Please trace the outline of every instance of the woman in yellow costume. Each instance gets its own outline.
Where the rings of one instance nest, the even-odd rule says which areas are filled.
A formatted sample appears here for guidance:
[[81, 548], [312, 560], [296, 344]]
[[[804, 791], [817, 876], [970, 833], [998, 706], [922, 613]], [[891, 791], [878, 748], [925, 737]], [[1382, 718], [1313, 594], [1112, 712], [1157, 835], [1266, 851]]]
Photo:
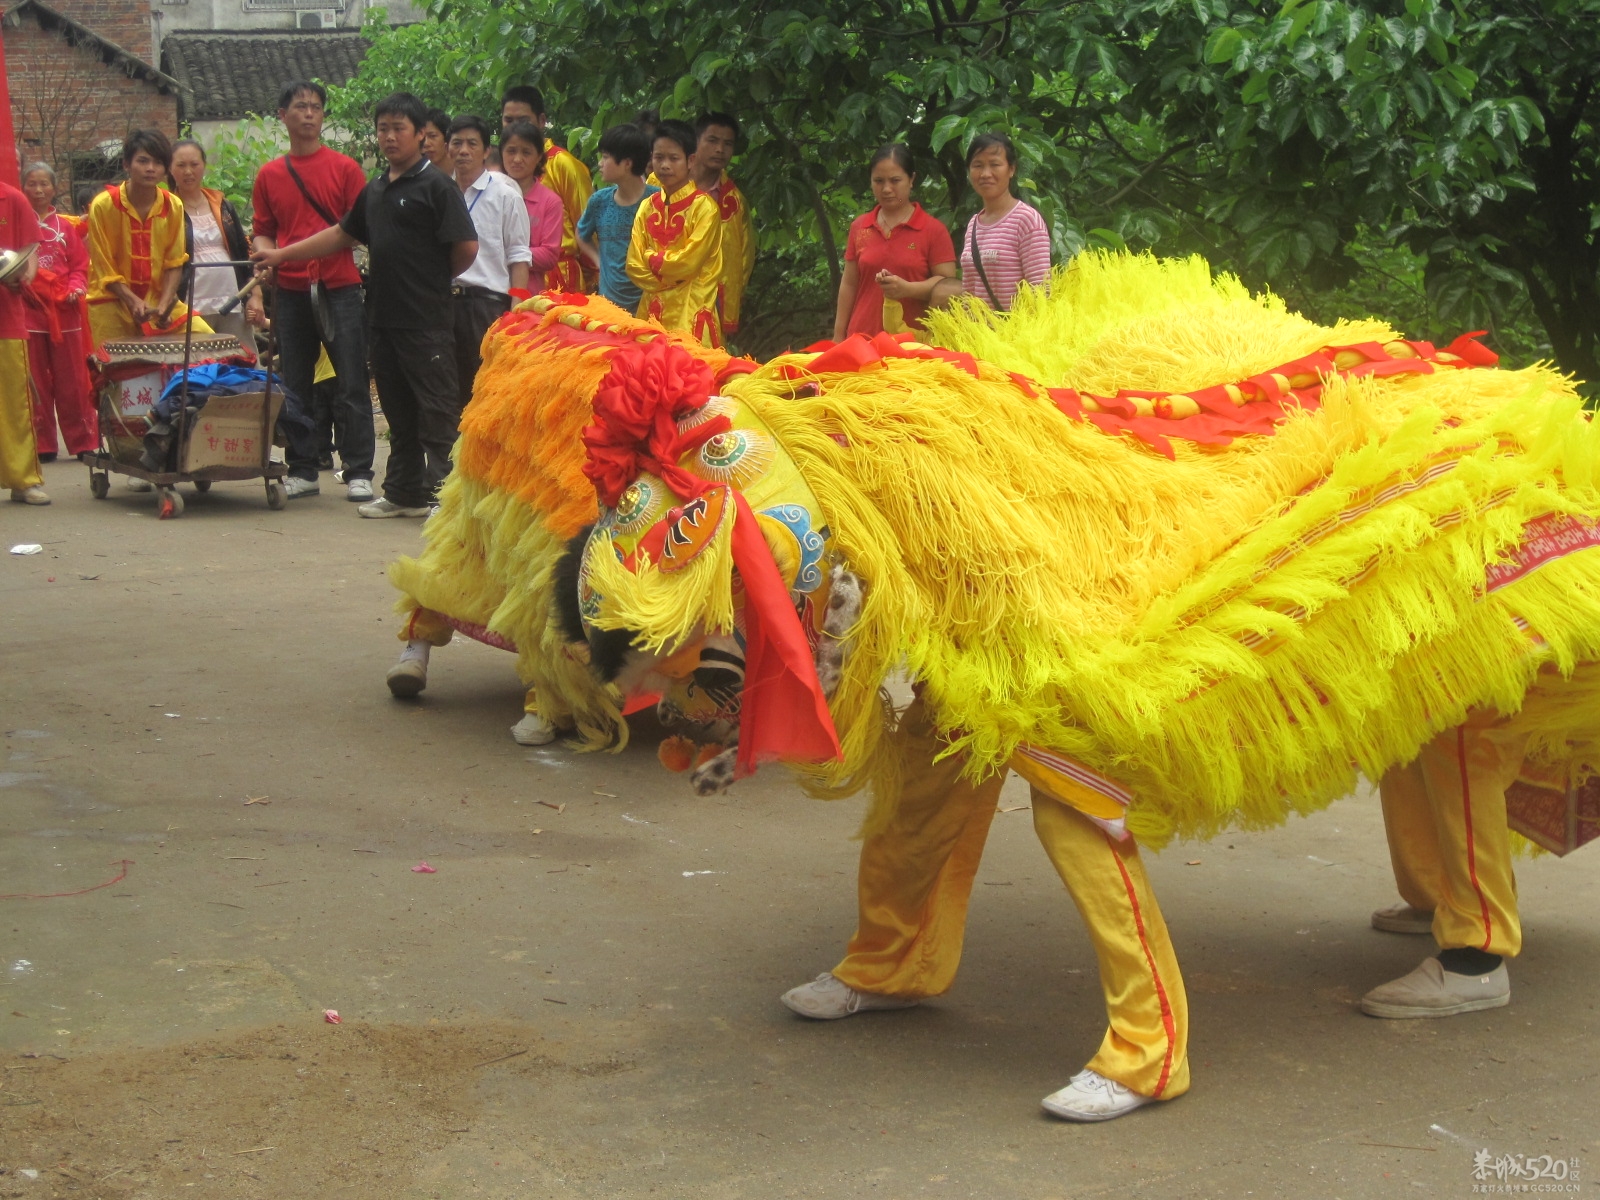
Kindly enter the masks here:
[[[665, 692], [681, 727], [716, 726], [718, 746], [662, 749], [705, 793], [773, 757], [789, 762], [823, 795], [874, 785], [860, 870], [860, 925], [841, 964], [784, 998], [794, 1010], [820, 1019], [910, 1004], [948, 988], [958, 965], [968, 895], [1006, 769], [1033, 785], [1035, 828], [1087, 925], [1100, 965], [1109, 1025], [1097, 1056], [1044, 1106], [1069, 1120], [1106, 1120], [1188, 1088], [1184, 984], [1138, 846], [1276, 824], [1348, 794], [1358, 772], [1383, 781], [1392, 839], [1413, 851], [1401, 895], [1429, 906], [1446, 955], [1465, 940], [1491, 956], [1516, 952], [1504, 792], [1528, 768], [1573, 784], [1594, 773], [1600, 706], [1600, 522], [1600, 439], [1568, 382], [1544, 367], [1502, 372], [1470, 335], [1443, 349], [1404, 340], [1378, 320], [1319, 327], [1193, 260], [1084, 256], [1000, 319], [973, 306], [929, 318], [931, 347], [884, 335], [781, 358], [712, 386], [662, 348], [614, 357], [584, 436], [602, 508], [569, 597], [588, 650], [628, 692]], [[1482, 964], [1436, 964], [1367, 997], [1375, 1015], [1441, 1015], [1504, 1002]], [[713, 659], [723, 671], [732, 648], [744, 654], [742, 692], [723, 685], [697, 709]], [[887, 709], [881, 687], [899, 669], [915, 680], [916, 701], [902, 714]]]

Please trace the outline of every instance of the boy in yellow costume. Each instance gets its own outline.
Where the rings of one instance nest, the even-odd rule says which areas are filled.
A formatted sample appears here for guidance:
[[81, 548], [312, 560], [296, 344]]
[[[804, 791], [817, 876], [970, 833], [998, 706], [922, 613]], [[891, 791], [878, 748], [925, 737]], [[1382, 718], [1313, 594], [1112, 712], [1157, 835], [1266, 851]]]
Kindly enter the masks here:
[[[544, 143], [546, 162], [541, 182], [561, 199], [563, 214], [561, 254], [556, 264], [548, 270], [541, 281], [530, 281], [532, 289], [574, 293], [594, 291], [592, 273], [585, 265], [578, 249], [576, 227], [593, 192], [593, 177], [588, 167], [575, 156], [546, 136]], [[502, 130], [509, 129], [514, 122], [527, 121], [543, 133], [547, 125], [546, 104], [541, 91], [536, 87], [520, 85], [506, 89], [502, 103]]]
[[756, 248], [751, 212], [747, 198], [728, 174], [726, 169], [736, 148], [738, 133], [737, 120], [730, 113], [712, 112], [701, 116], [696, 125], [695, 182], [717, 205], [722, 222], [722, 271], [718, 286], [718, 313], [723, 335], [737, 333], [742, 307], [742, 298], [753, 271]]
[[708, 348], [723, 344], [716, 302], [723, 274], [722, 221], [716, 202], [694, 183], [696, 137], [692, 128], [681, 121], [664, 121], [657, 127], [651, 164], [662, 190], [648, 197], [636, 217], [626, 265], [627, 274], [643, 293], [637, 315], [657, 322], [667, 329], [686, 331]]
[[[172, 149], [168, 138], [157, 129], [141, 129], [130, 133], [124, 143], [122, 159], [128, 180], [97, 195], [88, 209], [87, 232], [91, 263], [87, 295], [94, 346], [106, 341], [139, 337], [145, 321], [163, 325], [183, 320], [187, 311], [177, 297], [183, 265], [187, 260], [183, 204], [175, 194], [160, 187], [171, 165]], [[196, 329], [209, 333], [209, 327], [196, 320]]]

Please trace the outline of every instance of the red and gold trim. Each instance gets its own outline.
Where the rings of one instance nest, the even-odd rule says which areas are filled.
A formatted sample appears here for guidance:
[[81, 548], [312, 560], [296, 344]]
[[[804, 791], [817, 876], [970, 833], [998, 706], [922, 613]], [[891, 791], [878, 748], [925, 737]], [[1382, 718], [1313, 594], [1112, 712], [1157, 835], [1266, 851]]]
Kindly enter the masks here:
[[147, 292], [154, 276], [152, 260], [154, 223], [170, 216], [173, 201], [170, 193], [163, 189], [158, 189], [156, 201], [152, 206], [148, 217], [141, 219], [126, 200], [125, 185], [108, 185], [106, 190], [110, 194], [113, 204], [129, 223], [130, 264], [127, 284], [137, 295]]

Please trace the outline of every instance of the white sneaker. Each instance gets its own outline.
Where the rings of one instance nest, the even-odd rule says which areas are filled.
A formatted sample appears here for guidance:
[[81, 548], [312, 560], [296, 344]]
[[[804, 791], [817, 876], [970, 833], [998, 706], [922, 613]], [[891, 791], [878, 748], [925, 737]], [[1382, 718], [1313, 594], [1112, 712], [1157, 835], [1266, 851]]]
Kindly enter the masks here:
[[153, 485], [147, 480], [137, 477], [129, 477], [126, 483], [126, 490], [131, 492], [142, 493], [153, 491]]
[[865, 1011], [902, 1009], [918, 1005], [919, 999], [888, 996], [858, 991], [845, 984], [830, 973], [823, 973], [813, 981], [790, 990], [781, 996], [781, 1002], [795, 1013], [814, 1020], [835, 1020]]
[[1154, 1098], [1136, 1093], [1122, 1084], [1086, 1068], [1073, 1077], [1067, 1086], [1044, 1098], [1040, 1104], [1046, 1112], [1062, 1119], [1081, 1122], [1097, 1122], [1111, 1120], [1153, 1102]]
[[528, 712], [510, 731], [517, 744], [527, 746], [545, 745], [555, 740], [557, 733], [556, 728], [538, 713]]
[[49, 505], [51, 501], [42, 486], [32, 485], [28, 487], [10, 490], [10, 500], [15, 503], [39, 506]]
[[400, 698], [413, 698], [426, 688], [427, 671], [431, 644], [421, 640], [410, 640], [406, 645], [399, 660], [386, 674], [386, 683], [393, 696]]
[[319, 483], [315, 480], [308, 480], [298, 477], [289, 476], [284, 480], [288, 498], [292, 499], [318, 495], [320, 491]]
[[381, 498], [369, 503], [362, 504], [358, 509], [359, 515], [364, 518], [379, 519], [403, 517], [418, 518], [428, 516], [430, 509], [425, 506], [398, 506], [386, 498]]
[[1369, 1016], [1395, 1019], [1441, 1017], [1495, 1008], [1509, 1004], [1510, 995], [1509, 976], [1504, 962], [1488, 974], [1480, 976], [1461, 975], [1445, 970], [1437, 958], [1428, 958], [1409, 974], [1372, 990], [1360, 1002], [1361, 1010]]
[[373, 500], [374, 496], [373, 488], [370, 480], [364, 479], [355, 479], [349, 481], [347, 485], [347, 499], [351, 502], [367, 503]]
[[1371, 915], [1371, 926], [1376, 930], [1404, 934], [1428, 934], [1432, 932], [1433, 912], [1415, 908], [1408, 904], [1401, 902], [1374, 911]]

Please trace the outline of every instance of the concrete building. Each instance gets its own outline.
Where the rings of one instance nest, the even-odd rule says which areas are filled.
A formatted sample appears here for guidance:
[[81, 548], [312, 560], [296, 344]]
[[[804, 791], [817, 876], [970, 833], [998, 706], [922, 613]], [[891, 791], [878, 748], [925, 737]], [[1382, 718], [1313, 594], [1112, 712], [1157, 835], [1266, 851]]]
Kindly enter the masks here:
[[383, 7], [389, 24], [407, 24], [422, 20], [424, 14], [418, 5], [404, 0], [200, 0], [153, 0], [150, 13], [158, 55], [165, 37], [182, 32], [307, 31], [360, 28], [369, 9]]

